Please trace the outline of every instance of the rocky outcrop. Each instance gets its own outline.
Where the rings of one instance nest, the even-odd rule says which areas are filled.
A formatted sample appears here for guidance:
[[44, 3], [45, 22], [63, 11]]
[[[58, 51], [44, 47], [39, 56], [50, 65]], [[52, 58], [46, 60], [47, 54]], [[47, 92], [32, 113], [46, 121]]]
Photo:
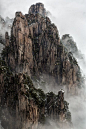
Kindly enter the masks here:
[[[15, 16], [11, 30], [11, 34], [10, 38], [8, 33], [5, 34], [6, 43], [2, 53], [2, 59], [5, 60], [6, 64], [2, 61], [1, 60], [0, 72], [1, 70], [0, 79], [1, 80], [0, 87], [0, 100], [1, 116], [0, 114], [1, 123], [4, 128], [5, 129], [9, 128], [14, 129], [18, 129], [20, 128], [25, 129], [32, 128], [30, 129], [38, 128], [39, 122], [44, 125], [47, 118], [52, 119], [54, 119], [59, 122], [59, 128], [64, 128], [64, 126], [68, 129], [71, 125], [71, 115], [68, 109], [68, 104], [64, 99], [64, 94], [63, 90], [59, 90], [58, 95], [56, 95], [51, 92], [46, 94], [40, 89], [35, 88], [32, 83], [31, 78], [34, 76], [39, 77], [43, 74], [47, 74], [49, 77], [53, 77], [57, 86], [62, 86], [66, 85], [67, 93], [74, 94], [72, 95], [77, 94], [77, 89], [80, 87], [81, 83], [81, 76], [80, 69], [75, 58], [73, 56], [71, 52], [67, 51], [67, 50], [61, 42], [60, 40], [59, 33], [56, 26], [55, 25], [51, 23], [50, 19], [46, 16], [46, 12], [43, 5], [44, 4], [38, 3], [36, 5], [32, 5], [29, 10], [29, 14], [24, 15], [20, 12], [16, 12]], [[4, 126], [4, 122], [6, 123]], [[8, 69], [9, 67], [10, 71]]]
[[42, 3], [38, 3], [34, 5], [32, 5], [29, 9], [29, 14], [35, 14], [33, 15], [39, 14], [43, 16], [44, 18], [46, 15], [46, 11], [43, 4]]
[[7, 33], [6, 34], [6, 48], [3, 54], [3, 57], [5, 53], [6, 57], [5, 59], [9, 67], [10, 65], [12, 69], [15, 72], [21, 72], [26, 73], [26, 71], [29, 75], [31, 74], [31, 70], [33, 67], [33, 62], [32, 47], [32, 41], [29, 37], [29, 32], [30, 34], [28, 27], [28, 23], [25, 16], [24, 15], [23, 16], [21, 12], [17, 12], [16, 14], [16, 18], [14, 20], [11, 33], [11, 37], [9, 40], [9, 37]]
[[[9, 129], [7, 128], [14, 129], [21, 129], [19, 128], [25, 129], [29, 129], [27, 128], [33, 129], [31, 128], [35, 129], [38, 128], [39, 124], [39, 122], [44, 125], [47, 118], [54, 119], [59, 122], [62, 122], [58, 124], [60, 127], [65, 124], [65, 128], [66, 127], [71, 126], [71, 115], [68, 109], [68, 104], [64, 99], [64, 91], [62, 91], [62, 90], [58, 92], [58, 95], [56, 95], [51, 92], [46, 94], [40, 89], [36, 89], [33, 85], [32, 81], [31, 80], [27, 75], [21, 74], [17, 74], [13, 75], [6, 65], [1, 59], [0, 61], [0, 116], [1, 124], [4, 129]], [[65, 120], [65, 123], [64, 122]]]
[[68, 109], [68, 105], [69, 105], [64, 99], [64, 91], [62, 90], [61, 89], [58, 93], [58, 95], [56, 95], [52, 92], [46, 94], [46, 107], [45, 105], [46, 109], [46, 111], [45, 109], [47, 117], [51, 119], [57, 120], [58, 118], [58, 121], [57, 122], [60, 128], [66, 128], [64, 129], [69, 128], [73, 127], [72, 126], [71, 119], [71, 114]]
[[[81, 85], [80, 83], [80, 79], [81, 75], [79, 66], [78, 66], [77, 62], [71, 53], [66, 50], [66, 49], [60, 41], [59, 34], [57, 28], [54, 24], [53, 25], [48, 17], [44, 17], [41, 15], [39, 15], [38, 10], [43, 10], [44, 8], [40, 3], [39, 4], [33, 5], [31, 7], [29, 13], [24, 16], [21, 12], [18, 12], [16, 13], [11, 32], [11, 36], [10, 40], [7, 34], [6, 35], [6, 47], [1, 55], [6, 56], [5, 59], [7, 63], [15, 73], [21, 72], [26, 73], [30, 76], [36, 75], [37, 76], [44, 73], [54, 77], [58, 85], [66, 85], [67, 87], [67, 91], [70, 92], [70, 90], [72, 94], [76, 94], [77, 88]], [[37, 12], [36, 10], [37, 8]], [[33, 13], [34, 11], [34, 15]]]
[[77, 45], [76, 44], [73, 39], [69, 34], [65, 34], [64, 36], [63, 34], [61, 41], [63, 45], [67, 48], [68, 52], [75, 53], [78, 51]]
[[[35, 124], [35, 127], [38, 123], [39, 116], [39, 112], [38, 107], [34, 100], [28, 96], [27, 95], [27, 91], [29, 87], [25, 84], [27, 82], [22, 83], [21, 81], [23, 81], [22, 75], [17, 76], [16, 74], [15, 77], [11, 76], [8, 78], [10, 79], [8, 83], [5, 79], [5, 81], [3, 85], [2, 84], [4, 82], [0, 82], [3, 87], [0, 86], [1, 89], [2, 87], [2, 91], [0, 99], [1, 100], [0, 103], [1, 107], [0, 105], [0, 114], [1, 124], [4, 129], [10, 128], [13, 129], [17, 129], [21, 128], [26, 129], [30, 127], [31, 129]], [[6, 79], [8, 79], [7, 76]], [[27, 86], [27, 88], [24, 87]], [[26, 82], [25, 78], [24, 79]], [[29, 96], [29, 91], [28, 94]], [[1, 75], [0, 77], [2, 77]], [[15, 81], [17, 82], [14, 82]], [[31, 87], [31, 84], [30, 85]]]
[[67, 51], [71, 53], [76, 59], [81, 60], [81, 62], [85, 63], [84, 60], [84, 56], [78, 48], [76, 43], [73, 39], [73, 37], [68, 34], [66, 34], [62, 36], [61, 41], [61, 42]]
[[[66, 52], [69, 53], [74, 61], [73, 60], [74, 63], [72, 64], [77, 64], [76, 58], [78, 61], [79, 63], [80, 61], [79, 65], [80, 63], [80, 68], [82, 64], [85, 64], [84, 57], [84, 56], [78, 48], [77, 45], [73, 39], [72, 36], [68, 35], [70, 34], [66, 34], [62, 36], [61, 42], [65, 48]], [[78, 79], [80, 83], [79, 84], [78, 83], [79, 87], [84, 87], [85, 83], [84, 82], [84, 78], [85, 77], [81, 76], [80, 70], [78, 70], [77, 75], [79, 78]]]

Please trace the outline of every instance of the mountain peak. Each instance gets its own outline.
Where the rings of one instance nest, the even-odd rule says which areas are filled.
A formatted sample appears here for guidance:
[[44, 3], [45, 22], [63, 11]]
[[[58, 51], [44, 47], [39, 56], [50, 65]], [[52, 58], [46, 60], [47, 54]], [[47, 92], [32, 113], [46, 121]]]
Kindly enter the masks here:
[[46, 11], [44, 7], [44, 4], [42, 3], [37, 3], [34, 5], [35, 4], [31, 5], [30, 9], [29, 7], [29, 12], [27, 13], [31, 14], [35, 14], [33, 15], [38, 14], [39, 14], [43, 16], [44, 18], [46, 15]]

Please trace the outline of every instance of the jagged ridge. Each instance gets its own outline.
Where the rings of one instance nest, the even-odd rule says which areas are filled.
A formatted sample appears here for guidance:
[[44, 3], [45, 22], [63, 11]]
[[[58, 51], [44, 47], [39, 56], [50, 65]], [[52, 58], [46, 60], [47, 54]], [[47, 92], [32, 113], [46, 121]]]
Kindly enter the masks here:
[[[50, 19], [45, 15], [45, 10], [42, 4], [38, 2], [38, 4], [32, 6], [29, 10], [29, 14], [24, 15], [20, 12], [16, 12], [13, 24], [11, 31], [11, 35], [10, 39], [8, 33], [5, 34], [6, 41], [6, 45], [2, 53], [2, 59], [6, 61], [7, 66], [10, 67], [11, 70], [15, 76], [11, 75], [8, 82], [6, 80], [6, 83], [10, 89], [9, 95], [8, 92], [6, 97], [6, 87], [2, 78], [3, 76], [3, 74], [1, 74], [1, 79], [2, 79], [1, 84], [2, 89], [1, 98], [1, 105], [5, 105], [8, 107], [12, 104], [11, 108], [14, 109], [14, 115], [13, 119], [14, 120], [9, 123], [7, 118], [7, 116], [5, 121], [2, 117], [2, 124], [4, 121], [7, 122], [7, 127], [3, 127], [5, 128], [9, 127], [10, 128], [25, 128], [26, 124], [26, 128], [31, 127], [31, 128], [35, 125], [39, 123], [37, 122], [43, 118], [44, 118], [45, 113], [45, 107], [47, 108], [47, 112], [48, 116], [55, 118], [67, 126], [70, 126], [71, 120], [71, 116], [69, 111], [68, 113], [68, 106], [67, 102], [64, 101], [64, 94], [61, 90], [56, 96], [52, 93], [44, 94], [43, 91], [37, 89], [33, 87], [33, 85], [29, 77], [29, 81], [28, 81], [25, 74], [29, 75], [30, 77], [35, 76], [39, 76], [43, 73], [50, 75], [48, 76], [53, 76], [57, 84], [57, 86], [60, 85], [66, 85], [67, 90], [68, 94], [69, 92], [76, 95], [77, 89], [81, 84], [80, 82], [81, 76], [80, 69], [77, 63], [77, 62], [71, 53], [68, 52], [60, 41], [59, 34], [56, 26], [55, 25], [51, 23]], [[45, 96], [46, 96], [47, 101], [51, 104], [51, 109], [50, 106], [46, 102], [42, 103]], [[17, 94], [15, 102], [11, 101], [15, 99], [15, 97], [14, 93], [18, 93]], [[42, 104], [43, 108], [39, 110], [39, 106], [41, 106], [41, 105]], [[3, 101], [4, 99], [2, 96], [5, 96], [5, 101]], [[65, 117], [69, 117], [68, 121]], [[27, 84], [25, 84], [25, 79], [27, 82]], [[23, 74], [17, 74], [21, 72]], [[38, 98], [38, 94], [39, 94], [40, 98]], [[53, 106], [51, 103], [51, 99], [53, 104]], [[16, 125], [14, 125], [14, 122], [16, 122]], [[44, 105], [43, 104], [46, 104], [46, 106]], [[66, 120], [66, 122], [63, 121]], [[2, 68], [1, 71], [3, 70]], [[14, 79], [19, 79], [17, 80]], [[2, 116], [3, 118], [3, 113]]]

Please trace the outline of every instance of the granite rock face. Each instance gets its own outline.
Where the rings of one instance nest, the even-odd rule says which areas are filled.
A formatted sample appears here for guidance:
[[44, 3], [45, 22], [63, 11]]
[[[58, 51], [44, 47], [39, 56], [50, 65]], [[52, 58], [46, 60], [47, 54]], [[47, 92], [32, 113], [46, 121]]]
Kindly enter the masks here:
[[10, 40], [8, 34], [6, 34], [6, 48], [11, 50], [9, 51], [8, 49], [7, 54], [6, 60], [9, 66], [11, 66], [13, 71], [15, 72], [19, 72], [28, 73], [30, 76], [31, 70], [33, 67], [33, 62], [32, 47], [32, 41], [29, 37], [29, 32], [30, 34], [28, 27], [28, 23], [25, 16], [21, 14], [23, 13], [20, 12], [16, 12], [16, 16], [14, 20], [11, 32], [11, 36]]
[[[33, 97], [33, 100], [30, 96], [30, 95], [29, 91], [27, 93], [27, 90], [30, 90], [29, 88], [30, 85], [30, 87], [34, 88], [33, 87], [28, 77], [29, 87], [27, 84], [26, 85], [27, 79], [24, 75], [21, 74], [13, 76], [8, 73], [8, 74], [4, 72], [0, 75], [1, 84], [0, 85], [0, 116], [1, 124], [4, 129], [10, 128], [11, 129], [21, 129], [19, 128], [26, 129], [31, 128], [35, 125], [36, 126], [38, 125], [39, 115], [39, 109], [37, 104], [35, 102]], [[3, 68], [2, 71], [4, 71]], [[6, 71], [5, 67], [4, 68]]]
[[46, 15], [46, 11], [43, 4], [41, 3], [36, 3], [38, 4], [33, 5], [29, 8], [29, 12], [27, 13], [31, 14], [35, 14], [33, 15], [39, 14], [43, 16], [44, 18]]
[[47, 74], [54, 77], [58, 85], [66, 85], [67, 87], [67, 91], [70, 92], [70, 90], [72, 94], [76, 94], [77, 88], [81, 85], [80, 80], [81, 75], [79, 66], [78, 65], [76, 60], [71, 53], [72, 52], [67, 51], [67, 50], [60, 41], [59, 33], [56, 26], [55, 25], [51, 23], [50, 19], [48, 17], [44, 17], [38, 13], [40, 10], [44, 10], [44, 6], [42, 4], [38, 3], [39, 4], [33, 5], [30, 8], [29, 14], [24, 15], [20, 12], [18, 12], [16, 13], [11, 32], [11, 36], [10, 40], [6, 33], [6, 47], [4, 50], [3, 56], [4, 55], [6, 55], [5, 60], [7, 62], [8, 66], [10, 66], [15, 73], [21, 72], [26, 73], [30, 76], [37, 75], [35, 76], [40, 76], [41, 73]]
[[59, 127], [62, 129], [63, 125], [66, 127], [70, 127], [72, 126], [71, 119], [71, 114], [68, 109], [68, 104], [64, 99], [64, 91], [62, 90], [58, 91], [58, 96], [51, 92], [46, 94], [40, 89], [36, 89], [33, 85], [32, 81], [31, 81], [30, 77], [22, 73], [13, 75], [9, 69], [6, 65], [1, 59], [0, 62], [0, 116], [1, 124], [4, 129], [21, 129], [19, 128], [25, 129], [29, 129], [27, 128], [34, 129], [38, 129], [39, 127], [39, 123], [43, 125], [45, 125], [47, 119], [52, 119], [56, 120], [59, 124]]
[[[54, 119], [59, 122], [59, 127], [63, 129], [65, 124], [66, 129], [67, 127], [68, 129], [71, 125], [71, 115], [69, 111], [68, 110], [68, 104], [64, 99], [64, 94], [62, 90], [59, 91], [57, 96], [51, 92], [46, 94], [40, 89], [37, 89], [34, 87], [30, 78], [34, 76], [39, 77], [43, 74], [47, 74], [49, 77], [53, 77], [57, 85], [57, 87], [60, 86], [66, 86], [67, 92], [68, 93], [75, 95], [77, 94], [77, 89], [80, 87], [81, 83], [81, 76], [80, 69], [75, 58], [73, 56], [71, 52], [67, 51], [67, 50], [61, 42], [60, 40], [59, 33], [56, 26], [55, 25], [51, 23], [50, 19], [46, 16], [46, 12], [43, 4], [39, 3], [35, 4], [37, 5], [32, 5], [29, 10], [29, 13], [24, 15], [20, 12], [16, 12], [15, 16], [11, 30], [11, 37], [6, 31], [5, 38], [5, 47], [3, 50], [2, 55], [2, 59], [6, 61], [6, 65], [1, 62], [0, 71], [1, 69], [0, 80], [1, 80], [0, 85], [0, 98], [1, 118], [1, 123], [4, 128], [5, 129], [11, 128], [12, 129], [26, 129], [31, 128], [29, 129], [34, 129], [38, 128], [39, 123], [44, 124], [47, 117], [50, 119]], [[11, 72], [9, 74], [8, 68], [9, 68]], [[4, 126], [4, 122], [6, 123]]]
[[73, 38], [73, 37], [68, 34], [64, 34], [66, 35], [63, 35], [61, 39], [61, 43], [67, 48], [67, 51], [71, 53], [72, 55], [73, 53], [73, 56], [79, 60], [81, 60], [81, 62], [84, 62], [84, 57], [80, 50], [78, 48], [76, 43]]
[[68, 52], [74, 53], [78, 51], [78, 49], [76, 45], [76, 44], [73, 39], [69, 34], [65, 34], [64, 36], [63, 34], [61, 41], [63, 45], [67, 48]]

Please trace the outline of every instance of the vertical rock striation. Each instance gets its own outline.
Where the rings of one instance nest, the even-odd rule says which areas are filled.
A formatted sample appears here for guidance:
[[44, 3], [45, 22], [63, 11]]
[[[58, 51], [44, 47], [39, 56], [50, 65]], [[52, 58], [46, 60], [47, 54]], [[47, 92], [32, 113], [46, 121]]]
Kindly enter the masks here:
[[35, 14], [33, 15], [39, 14], [43, 16], [44, 18], [46, 15], [46, 11], [43, 4], [42, 3], [38, 3], [36, 4], [31, 6], [28, 13], [31, 14]]
[[13, 24], [11, 32], [11, 37], [9, 41], [8, 42], [8, 37], [6, 33], [6, 48], [10, 49], [10, 52], [8, 49], [7, 54], [6, 51], [5, 50], [4, 55], [6, 52], [7, 56], [6, 57], [6, 61], [9, 66], [11, 66], [12, 70], [15, 72], [19, 72], [28, 73], [30, 75], [32, 67], [33, 67], [33, 62], [32, 47], [32, 40], [28, 37], [30, 36], [28, 36], [30, 32], [29, 31], [28, 27], [28, 23], [25, 16], [21, 14], [23, 13], [20, 12], [16, 12], [16, 14]]
[[[28, 129], [28, 128], [32, 129], [36, 129], [39, 127], [39, 123], [43, 125], [45, 125], [47, 118], [56, 120], [59, 124], [59, 126], [63, 129], [62, 126], [63, 125], [65, 124], [65, 127], [71, 127], [71, 115], [68, 109], [68, 104], [64, 99], [64, 93], [62, 90], [58, 92], [58, 95], [55, 95], [55, 94], [51, 92], [46, 94], [40, 89], [38, 89], [34, 88], [33, 84], [29, 76], [26, 75], [21, 73], [19, 74], [15, 74], [15, 76], [13, 75], [6, 65], [1, 59], [0, 61], [0, 116], [1, 124], [4, 129], [20, 129], [20, 128], [24, 129]], [[64, 122], [65, 120], [65, 123]]]
[[[57, 86], [62, 86], [66, 85], [67, 93], [73, 94], [77, 94], [77, 90], [79, 86], [80, 88], [81, 82], [81, 76], [80, 69], [77, 63], [77, 62], [73, 56], [63, 45], [60, 40], [59, 33], [56, 26], [55, 25], [51, 23], [50, 19], [46, 16], [46, 11], [43, 4], [39, 3], [35, 4], [37, 5], [32, 5], [29, 10], [29, 13], [24, 15], [20, 12], [16, 12], [15, 16], [11, 30], [11, 36], [9, 37], [8, 33], [5, 34], [6, 43], [2, 53], [2, 59], [4, 59], [6, 63], [4, 65], [2, 61], [1, 63], [0, 70], [1, 71], [0, 78], [1, 82], [0, 83], [0, 103], [1, 113], [0, 117], [2, 125], [5, 129], [9, 129], [7, 128], [14, 129], [26, 129], [31, 128], [35, 129], [38, 128], [38, 124], [39, 122], [43, 124], [44, 124], [47, 117], [59, 121], [59, 124], [60, 128], [64, 128], [64, 125], [69, 128], [71, 124], [71, 115], [68, 109], [68, 104], [64, 99], [64, 94], [62, 90], [58, 92], [58, 96], [52, 93], [53, 92], [45, 94], [41, 89], [36, 89], [33, 85], [31, 80], [28, 76], [32, 77], [35, 76], [39, 77], [42, 74], [47, 74], [55, 79]], [[11, 71], [9, 74], [8, 67]], [[4, 126], [4, 122], [6, 123]]]
[[58, 85], [66, 85], [67, 87], [67, 91], [70, 92], [70, 90], [72, 94], [76, 94], [77, 88], [81, 85], [80, 80], [81, 75], [79, 66], [78, 65], [76, 60], [71, 53], [72, 52], [68, 52], [67, 50], [60, 41], [59, 34], [59, 33], [56, 26], [53, 24], [51, 22], [49, 18], [39, 14], [44, 12], [44, 6], [40, 3], [31, 6], [29, 10], [29, 14], [26, 14], [25, 16], [20, 12], [18, 12], [16, 13], [11, 32], [11, 37], [9, 40], [7, 33], [6, 34], [6, 47], [3, 52], [2, 55], [5, 56], [5, 59], [7, 63], [15, 73], [20, 72], [26, 73], [30, 76], [36, 75], [37, 76], [44, 73], [54, 77]]

